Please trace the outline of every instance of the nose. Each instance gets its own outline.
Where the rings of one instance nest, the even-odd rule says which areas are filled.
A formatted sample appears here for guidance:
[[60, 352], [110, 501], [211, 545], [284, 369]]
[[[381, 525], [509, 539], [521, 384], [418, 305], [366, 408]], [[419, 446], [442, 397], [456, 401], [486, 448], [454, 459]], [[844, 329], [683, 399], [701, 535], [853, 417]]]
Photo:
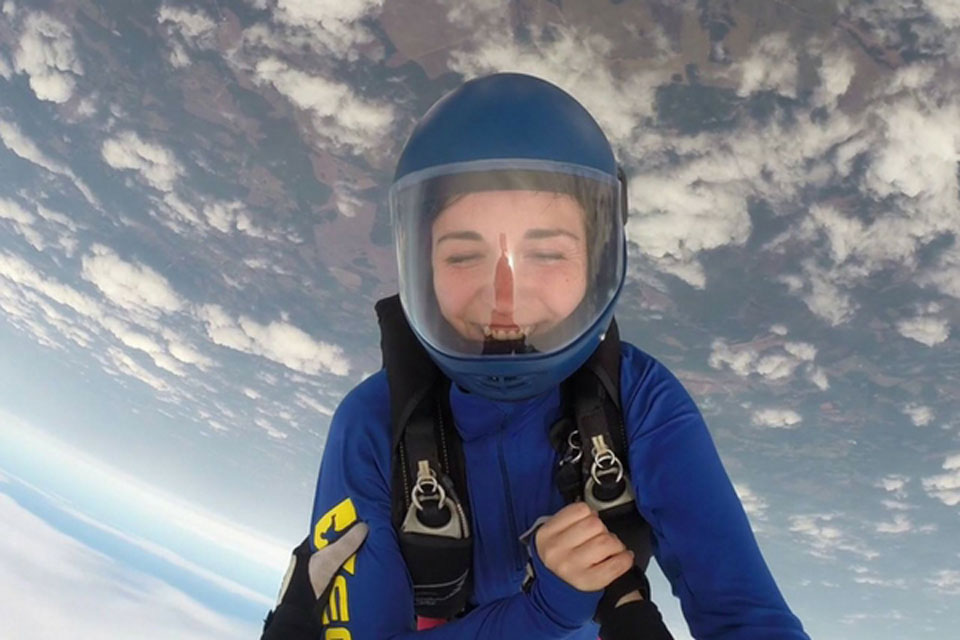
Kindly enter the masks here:
[[515, 325], [513, 318], [514, 296], [514, 276], [512, 267], [509, 260], [506, 234], [500, 233], [499, 240], [501, 254], [495, 267], [494, 282], [494, 297], [495, 303], [491, 315], [491, 326], [506, 326]]

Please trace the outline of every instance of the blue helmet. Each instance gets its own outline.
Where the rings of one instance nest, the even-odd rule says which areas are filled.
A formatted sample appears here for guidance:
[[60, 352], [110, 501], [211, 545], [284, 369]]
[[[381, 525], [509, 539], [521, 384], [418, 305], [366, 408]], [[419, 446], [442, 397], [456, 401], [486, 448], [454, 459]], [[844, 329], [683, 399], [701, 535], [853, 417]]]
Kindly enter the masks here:
[[415, 127], [400, 156], [389, 198], [397, 250], [400, 296], [408, 322], [433, 360], [451, 380], [473, 393], [496, 400], [517, 400], [533, 397], [556, 386], [581, 366], [598, 346], [608, 327], [625, 277], [626, 186], [609, 143], [596, 121], [573, 97], [546, 81], [527, 75], [503, 72], [469, 81], [436, 102]]

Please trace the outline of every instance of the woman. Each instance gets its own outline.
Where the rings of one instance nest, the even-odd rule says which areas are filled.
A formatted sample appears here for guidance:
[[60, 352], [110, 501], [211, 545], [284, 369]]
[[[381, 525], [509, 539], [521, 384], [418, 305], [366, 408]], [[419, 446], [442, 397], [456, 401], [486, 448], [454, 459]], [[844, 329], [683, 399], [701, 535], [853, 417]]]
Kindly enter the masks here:
[[[412, 375], [403, 362], [371, 376], [346, 396], [333, 418], [318, 481], [311, 538], [300, 547], [277, 612], [309, 609], [315, 598], [325, 638], [406, 638], [415, 631], [415, 612], [456, 612], [455, 618], [425, 633], [437, 638], [597, 638], [596, 616], [603, 592], [646, 563], [596, 513], [614, 502], [572, 501], [559, 489], [562, 462], [590, 456], [616, 461], [599, 472], [616, 471], [628, 509], [645, 528], [643, 536], [678, 596], [693, 636], [729, 639], [808, 638], [780, 594], [762, 558], [745, 515], [697, 409], [678, 381], [658, 362], [629, 343], [619, 343], [613, 414], [623, 419], [623, 461], [602, 435], [589, 446], [564, 437], [577, 455], [567, 457], [550, 438], [570, 409], [569, 381], [576, 379], [615, 332], [611, 317], [625, 277], [626, 188], [609, 144], [593, 118], [570, 96], [543, 80], [517, 74], [499, 74], [467, 82], [434, 105], [414, 130], [400, 157], [390, 198], [398, 255], [400, 300], [407, 325], [447, 386], [436, 416], [425, 423], [457, 441], [452, 463], [404, 447], [403, 429], [416, 420], [399, 410], [408, 397], [397, 390]], [[608, 611], [644, 599], [644, 588], [619, 590]], [[426, 534], [454, 530], [442, 552]], [[461, 573], [456, 555], [467, 549], [470, 573]], [[460, 489], [453, 481], [460, 460]]]

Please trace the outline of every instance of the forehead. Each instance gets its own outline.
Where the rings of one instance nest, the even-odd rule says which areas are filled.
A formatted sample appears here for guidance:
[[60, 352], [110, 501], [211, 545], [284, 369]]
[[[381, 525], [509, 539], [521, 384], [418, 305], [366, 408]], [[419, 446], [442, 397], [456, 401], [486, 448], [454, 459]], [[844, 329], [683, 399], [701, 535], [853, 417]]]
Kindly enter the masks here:
[[488, 225], [495, 225], [499, 227], [525, 227], [550, 221], [551, 225], [574, 226], [582, 225], [583, 209], [575, 198], [567, 194], [543, 191], [505, 190], [468, 193], [454, 198], [450, 204], [443, 209], [434, 222], [434, 229], [442, 229], [454, 226], [482, 227]]

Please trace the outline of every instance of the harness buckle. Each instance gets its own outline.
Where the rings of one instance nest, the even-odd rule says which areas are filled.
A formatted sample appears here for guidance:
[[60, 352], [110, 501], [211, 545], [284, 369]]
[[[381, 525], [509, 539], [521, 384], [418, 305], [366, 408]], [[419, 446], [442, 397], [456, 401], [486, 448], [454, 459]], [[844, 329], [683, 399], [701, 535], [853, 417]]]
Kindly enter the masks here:
[[593, 461], [590, 470], [590, 476], [585, 484], [583, 497], [585, 502], [599, 513], [634, 501], [634, 497], [629, 482], [624, 481], [624, 472], [623, 465], [613, 450], [608, 447], [602, 435], [598, 435], [591, 438]]
[[[439, 479], [427, 460], [419, 460], [416, 482], [411, 492], [411, 504], [408, 509], [401, 527], [402, 533], [413, 533], [458, 539], [469, 538], [469, 530], [467, 526], [464, 512], [455, 498], [455, 491], [452, 498], [445, 488], [443, 479]], [[423, 501], [436, 501], [436, 505], [429, 507]]]

